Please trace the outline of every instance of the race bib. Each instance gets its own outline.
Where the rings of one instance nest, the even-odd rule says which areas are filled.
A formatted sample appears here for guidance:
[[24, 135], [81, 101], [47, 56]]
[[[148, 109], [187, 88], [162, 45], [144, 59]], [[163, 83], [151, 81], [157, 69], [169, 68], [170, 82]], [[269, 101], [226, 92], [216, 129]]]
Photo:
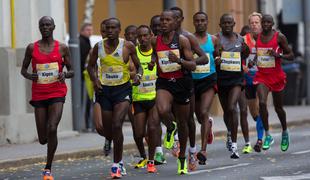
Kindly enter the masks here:
[[156, 77], [157, 79], [156, 75], [144, 75], [141, 80], [140, 85], [138, 87], [138, 92], [140, 93], [144, 93], [155, 92], [156, 88]]
[[272, 48], [258, 48], [257, 51], [257, 66], [261, 68], [274, 68], [275, 66], [275, 57], [270, 55], [268, 52], [268, 50], [272, 50]]
[[[192, 72], [195, 73], [210, 73], [210, 60], [211, 62], [210, 58], [210, 54], [208, 53], [206, 53], [206, 57], [207, 56], [209, 60], [207, 64], [200, 65], [196, 65], [196, 70]], [[195, 54], [194, 57], [195, 58], [199, 57]]]
[[110, 84], [114, 84], [118, 82], [122, 81], [123, 77], [123, 67], [121, 66], [102, 66], [102, 79], [103, 83], [108, 85]]
[[59, 69], [58, 63], [56, 62], [52, 63], [42, 64], [36, 64], [37, 73], [38, 77], [38, 79], [37, 83], [40, 84], [48, 84], [53, 83], [58, 81]]
[[240, 72], [241, 70], [241, 56], [240, 52], [222, 52], [221, 57], [222, 61], [220, 65], [220, 69], [224, 71]]
[[177, 71], [181, 69], [181, 65], [178, 64], [173, 62], [169, 61], [168, 54], [169, 56], [169, 51], [171, 51], [176, 54], [177, 57], [180, 58], [180, 54], [178, 49], [173, 50], [161, 51], [157, 52], [158, 60], [161, 71], [164, 72], [164, 73]]

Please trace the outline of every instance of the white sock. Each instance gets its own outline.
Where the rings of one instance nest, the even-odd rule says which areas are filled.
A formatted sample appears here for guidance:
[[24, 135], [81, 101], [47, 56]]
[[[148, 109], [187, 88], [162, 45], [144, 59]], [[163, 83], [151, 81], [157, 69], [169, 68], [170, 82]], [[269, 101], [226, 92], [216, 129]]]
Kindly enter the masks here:
[[122, 159], [119, 163], [120, 164], [124, 164]]
[[119, 163], [113, 163], [112, 167], [119, 167]]
[[158, 153], [163, 153], [163, 150], [161, 146], [157, 146], [159, 147], [156, 147], [155, 152], [157, 153], [160, 152]]
[[189, 150], [189, 152], [193, 154], [196, 153], [196, 146], [192, 147], [190, 147]]
[[174, 140], [177, 141], [179, 141], [179, 138], [177, 132], [174, 136]]
[[246, 142], [245, 145], [248, 146], [246, 145], [250, 146], [252, 144], [250, 142]]
[[232, 149], [237, 149], [237, 144], [238, 143], [234, 142], [232, 144]]

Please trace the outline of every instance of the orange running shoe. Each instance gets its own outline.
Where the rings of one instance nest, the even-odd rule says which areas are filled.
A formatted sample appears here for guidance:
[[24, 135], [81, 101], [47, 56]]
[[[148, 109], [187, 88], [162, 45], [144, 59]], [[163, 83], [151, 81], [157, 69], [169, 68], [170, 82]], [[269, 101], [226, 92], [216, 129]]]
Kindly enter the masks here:
[[154, 160], [150, 161], [148, 161], [147, 164], [147, 169], [148, 173], [153, 173], [157, 172], [157, 170], [155, 166]]
[[120, 179], [122, 177], [121, 172], [121, 171], [120, 167], [112, 167], [111, 170], [111, 175], [112, 179]]
[[43, 177], [43, 180], [54, 180], [53, 176], [51, 175], [51, 171], [48, 169], [44, 169], [42, 173]]

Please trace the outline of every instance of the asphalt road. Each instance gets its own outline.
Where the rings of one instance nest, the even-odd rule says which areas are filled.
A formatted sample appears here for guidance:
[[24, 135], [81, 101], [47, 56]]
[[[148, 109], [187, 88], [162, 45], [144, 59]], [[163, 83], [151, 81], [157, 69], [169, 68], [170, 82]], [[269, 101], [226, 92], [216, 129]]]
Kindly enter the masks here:
[[[293, 180], [310, 179], [310, 130], [309, 132], [310, 125], [308, 124], [301, 127], [293, 127], [290, 129], [291, 141], [291, 146], [287, 152], [281, 152], [280, 148], [281, 130], [271, 130], [272, 134], [275, 139], [275, 143], [270, 150], [259, 153], [254, 152], [250, 154], [241, 154], [241, 150], [243, 143], [243, 138], [238, 139], [240, 159], [236, 160], [230, 159], [230, 153], [225, 149], [224, 137], [218, 137], [213, 144], [208, 146], [208, 158], [207, 165], [203, 166], [198, 166], [197, 170], [189, 173], [189, 175], [180, 176], [176, 175], [177, 170], [176, 159], [167, 152], [166, 155], [168, 163], [166, 165], [158, 166], [158, 172], [154, 174], [147, 174], [145, 169], [135, 170], [132, 165], [136, 159], [134, 154], [137, 154], [136, 150], [128, 150], [124, 152], [124, 158], [128, 174], [124, 179], [132, 180], [153, 178], [160, 179], [189, 179], [193, 180], [208, 179], [253, 179], [276, 180]], [[53, 163], [53, 172], [55, 180], [86, 179], [84, 180], [110, 179], [109, 174], [111, 163], [111, 157], [101, 157], [88, 157], [81, 159], [72, 159], [57, 161]], [[44, 162], [20, 167], [14, 167], [7, 169], [0, 169], [0, 179], [6, 180], [27, 179], [34, 179], [36, 180], [41, 178], [41, 170], [44, 166]], [[254, 133], [251, 138], [253, 144], [256, 139]]]

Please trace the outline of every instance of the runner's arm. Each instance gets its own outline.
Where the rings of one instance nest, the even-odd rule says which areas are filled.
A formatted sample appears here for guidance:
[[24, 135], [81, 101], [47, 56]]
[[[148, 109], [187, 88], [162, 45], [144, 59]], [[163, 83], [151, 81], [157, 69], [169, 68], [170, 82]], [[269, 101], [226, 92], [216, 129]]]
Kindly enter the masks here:
[[71, 62], [71, 57], [69, 49], [65, 44], [61, 44], [61, 48], [63, 52], [63, 58], [65, 67], [66, 65], [67, 72], [64, 72], [63, 74], [65, 79], [66, 78], [72, 78], [74, 75], [74, 73]]
[[279, 33], [278, 39], [278, 43], [281, 48], [282, 50], [283, 48], [283, 54], [279, 54], [279, 57], [287, 60], [292, 60], [294, 59], [294, 55], [292, 49], [288, 46], [288, 42], [286, 37], [281, 33]]
[[143, 73], [143, 69], [139, 60], [137, 56], [136, 48], [135, 47], [131, 42], [127, 42], [126, 45], [130, 52], [130, 57], [136, 69], [136, 73], [133, 79], [134, 83], [134, 84], [139, 83], [139, 81], [142, 77]]
[[151, 62], [148, 63], [148, 68], [149, 70], [153, 70], [154, 67], [156, 62], [157, 57], [156, 52], [156, 37], [153, 37], [151, 40], [152, 49], [153, 49], [152, 55], [151, 58]]
[[197, 39], [193, 34], [189, 34], [187, 37], [190, 42], [191, 47], [194, 53], [196, 53], [198, 56], [199, 57], [195, 59], [196, 64], [200, 65], [205, 64], [207, 64], [209, 61], [208, 57], [206, 56], [204, 52], [200, 47]]
[[22, 67], [21, 69], [21, 73], [25, 78], [30, 80], [35, 81], [38, 79], [38, 75], [35, 73], [28, 73], [28, 71], [27, 71], [31, 61], [32, 57], [33, 47], [34, 46], [32, 43], [28, 45], [26, 49], [25, 55], [23, 61]]
[[94, 47], [90, 57], [89, 62], [87, 68], [87, 70], [90, 76], [90, 78], [94, 83], [94, 87], [96, 91], [99, 91], [97, 90], [102, 89], [101, 83], [98, 78], [96, 74], [96, 65], [98, 57], [98, 42]]
[[213, 55], [215, 62], [216, 65], [219, 65], [221, 63], [220, 52], [220, 47], [221, 47], [218, 37], [214, 35], [210, 36], [212, 37], [212, 39], [214, 47], [214, 51]]
[[185, 57], [185, 60], [182, 60], [182, 58], [178, 58], [177, 61], [177, 63], [181, 64], [183, 67], [191, 71], [194, 71], [196, 68], [196, 63], [193, 57], [193, 52], [192, 54], [190, 43], [188, 39], [181, 35], [180, 36], [180, 40], [179, 38], [181, 49], [182, 50]]

